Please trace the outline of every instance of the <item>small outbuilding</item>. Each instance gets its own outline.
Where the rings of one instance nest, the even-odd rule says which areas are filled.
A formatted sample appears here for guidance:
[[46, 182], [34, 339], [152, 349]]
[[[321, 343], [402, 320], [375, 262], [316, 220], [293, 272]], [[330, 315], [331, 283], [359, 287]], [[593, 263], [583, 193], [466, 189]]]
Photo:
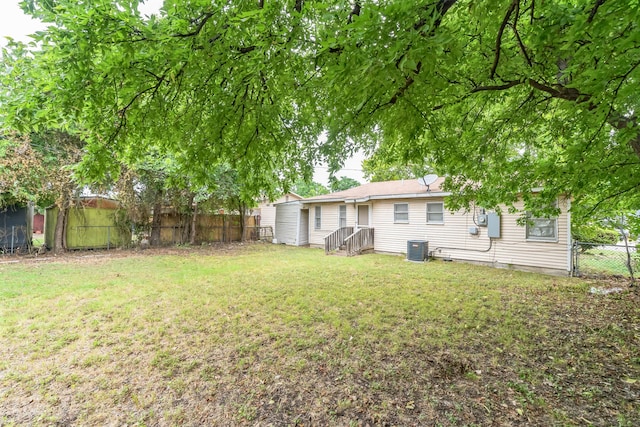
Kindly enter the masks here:
[[32, 241], [32, 224], [33, 208], [29, 206], [9, 205], [0, 208], [0, 252], [7, 253], [14, 253], [20, 251], [27, 251], [31, 245]]
[[[74, 200], [73, 205], [69, 210], [65, 229], [66, 249], [108, 249], [127, 246], [131, 243], [131, 231], [124, 221], [125, 215], [118, 201], [100, 197], [82, 197]], [[54, 247], [55, 232], [59, 209], [53, 206], [46, 209], [45, 216], [45, 245], [50, 249]]]
[[39, 213], [35, 213], [33, 216], [33, 233], [36, 234], [43, 234], [44, 230], [44, 214]]
[[275, 235], [274, 243], [278, 243], [296, 246], [304, 246], [309, 245], [309, 209], [304, 207], [301, 201], [293, 201], [276, 204], [275, 225]]

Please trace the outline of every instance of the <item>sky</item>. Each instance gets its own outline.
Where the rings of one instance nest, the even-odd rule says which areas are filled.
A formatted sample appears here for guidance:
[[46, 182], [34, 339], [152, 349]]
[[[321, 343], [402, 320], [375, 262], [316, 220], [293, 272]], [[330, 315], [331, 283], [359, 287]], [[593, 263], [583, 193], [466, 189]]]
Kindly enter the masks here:
[[4, 47], [7, 43], [6, 36], [9, 36], [17, 40], [25, 42], [32, 41], [27, 35], [44, 28], [44, 25], [40, 22], [32, 19], [24, 14], [18, 5], [20, 0], [1, 0], [0, 5], [0, 47]]
[[[27, 16], [23, 13], [19, 6], [20, 0], [0, 0], [0, 48], [4, 47], [7, 43], [6, 36], [9, 36], [16, 40], [24, 42], [32, 41], [28, 35], [45, 28], [42, 23]], [[336, 174], [337, 177], [347, 176], [356, 180], [361, 183], [366, 182], [363, 176], [361, 163], [364, 158], [363, 154], [359, 152], [352, 157], [346, 160], [343, 169]], [[328, 179], [329, 175], [327, 165], [322, 163], [316, 167], [313, 180], [326, 186], [328, 185]], [[143, 15], [147, 15], [157, 12], [161, 6], [163, 0], [146, 0], [144, 4], [141, 4], [139, 9]]]

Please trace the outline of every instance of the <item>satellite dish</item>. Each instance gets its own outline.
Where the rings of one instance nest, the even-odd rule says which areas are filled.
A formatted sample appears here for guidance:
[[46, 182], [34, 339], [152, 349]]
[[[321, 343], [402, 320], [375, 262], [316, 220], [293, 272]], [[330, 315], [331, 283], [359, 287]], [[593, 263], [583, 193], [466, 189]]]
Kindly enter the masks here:
[[425, 176], [418, 179], [418, 182], [422, 185], [426, 186], [427, 187], [427, 191], [429, 191], [429, 186], [433, 183], [438, 179], [438, 175], [434, 174], [429, 174]]

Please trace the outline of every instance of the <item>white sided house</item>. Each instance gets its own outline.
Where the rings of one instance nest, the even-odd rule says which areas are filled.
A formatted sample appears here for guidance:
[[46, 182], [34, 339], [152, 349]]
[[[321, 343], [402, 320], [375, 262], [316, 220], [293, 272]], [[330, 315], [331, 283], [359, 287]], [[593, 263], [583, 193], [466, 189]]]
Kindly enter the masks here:
[[260, 217], [259, 223], [260, 227], [271, 227], [273, 237], [275, 237], [276, 223], [276, 205], [280, 203], [285, 203], [287, 202], [301, 200], [303, 197], [291, 192], [282, 195], [278, 199], [274, 200], [265, 199], [261, 200], [256, 210]]
[[[308, 244], [313, 247], [324, 247], [326, 253], [342, 247], [351, 255], [370, 249], [382, 253], [406, 254], [409, 260], [420, 261], [430, 258], [478, 263], [505, 268], [512, 268], [554, 274], [569, 275], [572, 270], [569, 200], [558, 199], [559, 216], [554, 218], [529, 218], [526, 225], [518, 225], [519, 213], [511, 214], [504, 212], [500, 215], [477, 208], [472, 212], [448, 211], [443, 203], [448, 195], [441, 188], [444, 178], [439, 178], [426, 187], [417, 180], [405, 180], [369, 183], [347, 190], [297, 201], [299, 211], [306, 210], [308, 214]], [[297, 221], [298, 230], [305, 225]], [[524, 205], [516, 206], [522, 210]]]

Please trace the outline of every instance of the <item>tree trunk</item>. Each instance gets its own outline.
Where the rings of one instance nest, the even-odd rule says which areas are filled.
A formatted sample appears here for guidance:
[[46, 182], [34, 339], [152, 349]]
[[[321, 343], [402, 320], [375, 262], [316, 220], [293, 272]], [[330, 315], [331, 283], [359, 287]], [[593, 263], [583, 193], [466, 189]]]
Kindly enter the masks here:
[[188, 201], [185, 206], [189, 208], [189, 211], [183, 214], [180, 214], [180, 244], [193, 244], [191, 236], [192, 234], [192, 224], [194, 212], [194, 204], [195, 194], [188, 192]]
[[239, 203], [238, 210], [239, 210], [240, 220], [240, 228], [241, 240], [243, 243], [246, 239], [245, 232], [245, 224], [246, 226], [245, 219], [245, 215], [246, 207], [244, 203]]
[[152, 246], [160, 246], [161, 242], [161, 224], [162, 202], [158, 199], [154, 204], [153, 210], [152, 227], [151, 226], [150, 245]]
[[630, 284], [631, 287], [635, 286], [635, 280], [633, 264], [628, 241], [627, 235], [624, 229], [624, 216], [622, 216], [621, 221], [619, 227], [619, 231], [620, 231], [624, 241], [626, 253], [626, 260], [625, 264], [629, 272], [631, 281]]
[[54, 233], [54, 241], [52, 249], [54, 253], [62, 253], [66, 248], [66, 228], [68, 208], [66, 203], [62, 203], [58, 208], [58, 212], [57, 216], [56, 225]]
[[196, 201], [194, 204], [193, 202], [193, 209], [191, 225], [190, 242], [191, 245], [195, 245], [196, 241], [196, 233], [197, 217], [198, 205]]

